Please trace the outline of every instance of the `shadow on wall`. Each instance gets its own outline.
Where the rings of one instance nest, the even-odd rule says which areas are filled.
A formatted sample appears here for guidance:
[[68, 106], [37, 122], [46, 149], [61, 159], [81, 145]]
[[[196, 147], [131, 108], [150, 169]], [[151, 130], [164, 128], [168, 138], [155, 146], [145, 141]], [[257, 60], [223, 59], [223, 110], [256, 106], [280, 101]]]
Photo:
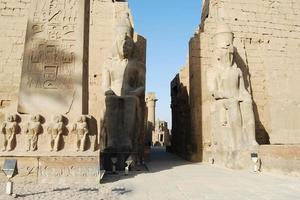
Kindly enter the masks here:
[[253, 109], [255, 118], [256, 134], [256, 140], [260, 145], [265, 144], [270, 144], [269, 135], [266, 130], [260, 119], [259, 113], [258, 112], [258, 108], [256, 103], [254, 99], [253, 98], [253, 92], [251, 82], [251, 73], [250, 75], [248, 64], [245, 63], [245, 62], [238, 52], [236, 48], [235, 49], [235, 58], [237, 65], [242, 71], [246, 89], [250, 90], [253, 102]]
[[145, 145], [151, 147], [149, 146], [153, 145], [152, 136], [154, 129], [155, 131], [155, 126], [152, 122], [148, 121], [147, 122], [147, 135], [145, 139]]
[[[57, 42], [62, 38], [55, 37], [51, 40], [44, 36], [45, 33], [44, 26], [33, 22], [29, 20], [27, 24], [27, 29], [25, 45], [24, 58], [22, 69], [21, 85], [20, 89], [23, 95], [19, 98], [19, 102], [26, 98], [39, 93], [38, 96], [45, 96], [51, 102], [58, 102], [68, 108], [61, 114], [66, 114], [71, 110], [74, 96], [77, 93], [82, 93], [82, 114], [87, 114], [88, 110], [88, 52], [89, 28], [89, 19], [86, 19], [84, 27], [84, 38], [82, 38], [83, 47], [82, 51], [84, 55], [77, 55], [75, 44], [66, 44], [61, 45]], [[18, 107], [18, 112], [24, 114], [28, 114], [22, 107]], [[87, 1], [85, 6], [89, 9], [89, 1]], [[85, 18], [88, 18], [89, 12], [85, 12]], [[73, 97], [69, 98], [66, 98], [66, 93]], [[82, 88], [82, 91], [77, 91], [77, 88]], [[66, 34], [71, 34], [76, 31], [65, 33]], [[81, 74], [75, 72], [82, 70]]]
[[189, 97], [187, 87], [180, 82], [180, 78], [178, 73], [171, 83], [171, 98], [172, 120], [172, 127], [171, 142], [171, 146], [170, 151], [175, 154], [176, 154], [185, 159], [189, 159], [194, 150], [190, 148], [192, 145], [192, 137], [190, 129], [190, 110]]

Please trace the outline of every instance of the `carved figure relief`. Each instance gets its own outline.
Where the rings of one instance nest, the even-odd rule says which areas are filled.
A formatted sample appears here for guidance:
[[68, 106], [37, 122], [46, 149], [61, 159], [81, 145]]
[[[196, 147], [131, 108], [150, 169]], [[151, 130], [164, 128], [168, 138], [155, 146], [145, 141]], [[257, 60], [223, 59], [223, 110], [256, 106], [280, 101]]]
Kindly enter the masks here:
[[[234, 58], [233, 34], [226, 24], [219, 24], [217, 28], [217, 32], [215, 36], [215, 52], [214, 66], [207, 71], [208, 88], [214, 100], [212, 103], [213, 118], [214, 136], [215, 141], [219, 147], [229, 150], [235, 150], [254, 145], [257, 145], [255, 138], [255, 125], [252, 104], [252, 99], [250, 93], [245, 89], [243, 75], [241, 70], [237, 65]], [[247, 108], [242, 111], [241, 108], [242, 103]], [[246, 121], [249, 125], [244, 125]], [[249, 124], [253, 124], [250, 127]]]
[[62, 115], [58, 115], [53, 118], [53, 123], [51, 124], [50, 125], [47, 130], [49, 132], [47, 133], [51, 135], [50, 145], [51, 151], [59, 151], [62, 141], [62, 137], [66, 129], [65, 130], [65, 126], [63, 122], [63, 117]]
[[27, 151], [35, 151], [37, 150], [37, 146], [39, 134], [42, 134], [43, 130], [41, 123], [41, 116], [39, 115], [32, 115], [30, 121], [31, 122], [28, 122], [27, 126], [24, 131], [27, 137]]
[[12, 151], [14, 148], [16, 137], [16, 135], [18, 131], [19, 127], [17, 121], [17, 115], [10, 115], [6, 118], [8, 119], [1, 125], [1, 131], [0, 129], [2, 136], [3, 134], [3, 147], [2, 151]]
[[71, 132], [75, 133], [77, 137], [76, 144], [77, 151], [85, 151], [86, 149], [86, 142], [89, 131], [87, 120], [87, 117], [83, 115], [81, 116], [80, 116], [75, 124], [73, 125], [72, 130]]

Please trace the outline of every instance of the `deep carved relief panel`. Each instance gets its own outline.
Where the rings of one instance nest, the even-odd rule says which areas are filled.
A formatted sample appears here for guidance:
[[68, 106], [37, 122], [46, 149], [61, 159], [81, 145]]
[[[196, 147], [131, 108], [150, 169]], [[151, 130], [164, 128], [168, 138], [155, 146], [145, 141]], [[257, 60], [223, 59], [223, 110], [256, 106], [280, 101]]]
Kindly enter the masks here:
[[[69, 113], [75, 102], [78, 107], [73, 111], [77, 114], [81, 114], [82, 94], [82, 77], [83, 65], [82, 61], [83, 53], [83, 36], [84, 0], [34, 0], [32, 3], [32, 11], [29, 17], [28, 23], [21, 82], [18, 109], [19, 113], [39, 113], [43, 114], [50, 110], [56, 113]], [[30, 106], [35, 103], [35, 106]]]

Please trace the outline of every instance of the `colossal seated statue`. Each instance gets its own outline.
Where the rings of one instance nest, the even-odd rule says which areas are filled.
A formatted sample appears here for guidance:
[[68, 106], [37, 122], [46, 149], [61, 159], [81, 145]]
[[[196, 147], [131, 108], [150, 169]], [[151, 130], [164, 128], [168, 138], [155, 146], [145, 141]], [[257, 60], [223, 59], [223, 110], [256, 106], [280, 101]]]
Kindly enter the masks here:
[[143, 105], [145, 93], [145, 65], [139, 58], [137, 54], [137, 49], [133, 37], [133, 29], [128, 15], [126, 14], [116, 25], [116, 38], [113, 46], [111, 59], [110, 57], [105, 65], [103, 73], [104, 81], [103, 87], [105, 94], [105, 109], [101, 120], [101, 132], [102, 148], [107, 152], [137, 152], [138, 150], [142, 135], [144, 111]]

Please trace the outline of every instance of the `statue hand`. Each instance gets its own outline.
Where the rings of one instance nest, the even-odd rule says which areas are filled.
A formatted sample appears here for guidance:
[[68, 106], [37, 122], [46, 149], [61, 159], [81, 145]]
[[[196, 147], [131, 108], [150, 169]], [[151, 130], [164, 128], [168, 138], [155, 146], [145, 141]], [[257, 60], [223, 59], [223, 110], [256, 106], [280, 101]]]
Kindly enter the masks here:
[[105, 96], [116, 96], [116, 95], [113, 90], [109, 89], [111, 90], [107, 90], [105, 93]]
[[246, 91], [245, 91], [241, 93], [240, 92], [239, 99], [238, 100], [242, 102], [252, 102], [252, 98], [250, 94]]

